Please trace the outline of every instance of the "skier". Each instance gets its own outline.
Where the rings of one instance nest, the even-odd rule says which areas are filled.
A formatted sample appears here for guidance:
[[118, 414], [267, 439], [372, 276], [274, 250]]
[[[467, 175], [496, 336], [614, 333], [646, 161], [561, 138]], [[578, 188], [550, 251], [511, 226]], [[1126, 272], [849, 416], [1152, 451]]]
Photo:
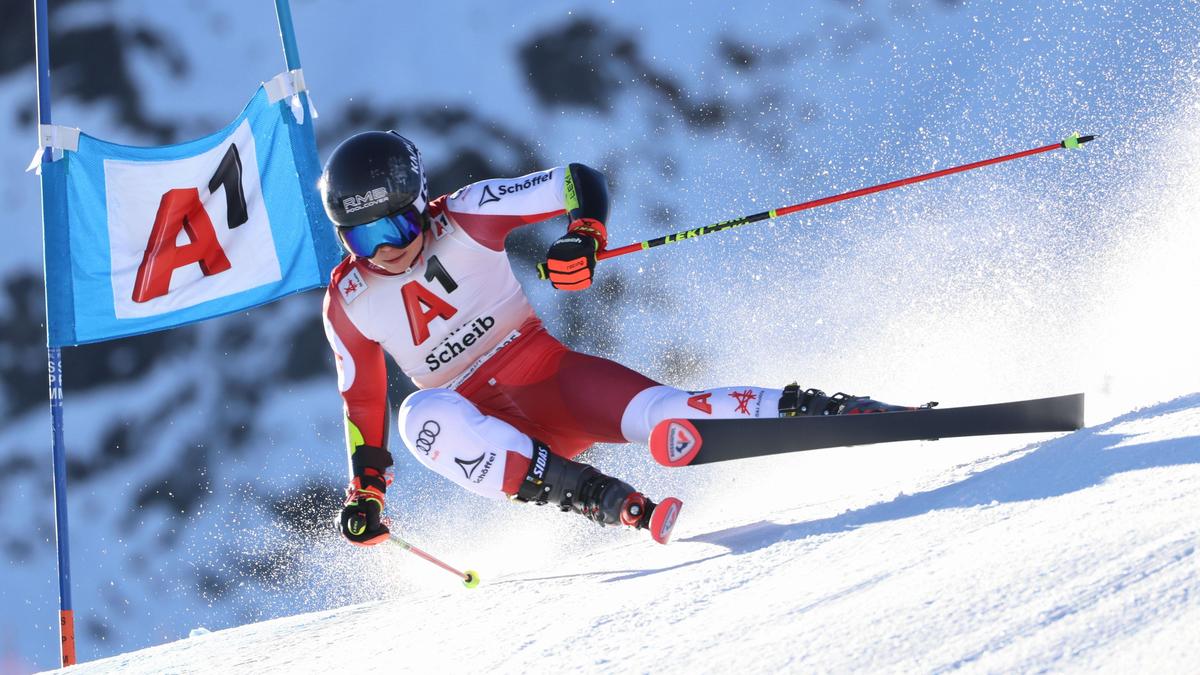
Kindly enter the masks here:
[[382, 517], [393, 458], [387, 448], [389, 420], [384, 353], [388, 354], [420, 389], [405, 399], [398, 414], [399, 436], [420, 463], [465, 488], [486, 497], [555, 505], [599, 523], [649, 529], [653, 539], [665, 544], [682, 503], [672, 497], [656, 503], [627, 484], [572, 459], [593, 443], [646, 443], [656, 423], [667, 418], [727, 418], [860, 413], [907, 409], [860, 397], [789, 386], [779, 390], [748, 386], [686, 391], [663, 385], [618, 363], [570, 350], [546, 331], [512, 273], [504, 245], [507, 234], [518, 227], [566, 214], [568, 230], [549, 247], [546, 266], [554, 288], [578, 292], [591, 286], [598, 252], [607, 246], [608, 189], [602, 173], [577, 162], [511, 179], [483, 180], [429, 201], [420, 153], [412, 142], [392, 131], [359, 133], [341, 143], [328, 159], [319, 185], [325, 208], [350, 256], [334, 270], [324, 301], [324, 328], [336, 358], [339, 385], [345, 404], [350, 480], [339, 529], [352, 544], [371, 545], [386, 540], [390, 531]]

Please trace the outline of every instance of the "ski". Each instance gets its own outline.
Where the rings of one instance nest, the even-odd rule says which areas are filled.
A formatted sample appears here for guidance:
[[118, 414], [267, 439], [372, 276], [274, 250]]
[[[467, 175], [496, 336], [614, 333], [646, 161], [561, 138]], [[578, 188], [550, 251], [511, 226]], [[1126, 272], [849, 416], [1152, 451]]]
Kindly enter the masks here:
[[1080, 393], [1047, 398], [952, 408], [938, 408], [909, 411], [852, 415], [739, 419], [667, 419], [658, 423], [651, 434], [650, 449], [656, 461], [666, 466], [675, 467], [825, 448], [892, 442], [986, 435], [1077, 430], [1083, 426], [1084, 395]]

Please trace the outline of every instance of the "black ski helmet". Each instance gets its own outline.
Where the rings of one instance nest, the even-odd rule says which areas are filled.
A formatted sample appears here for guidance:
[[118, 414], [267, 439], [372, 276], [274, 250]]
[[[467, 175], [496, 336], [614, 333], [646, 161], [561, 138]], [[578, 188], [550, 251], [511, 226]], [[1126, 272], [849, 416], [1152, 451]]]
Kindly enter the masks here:
[[396, 213], [411, 206], [424, 213], [427, 203], [427, 189], [420, 153], [414, 144], [394, 131], [368, 131], [351, 136], [336, 147], [327, 160], [319, 185], [326, 213], [336, 226], [344, 228], [371, 222]]

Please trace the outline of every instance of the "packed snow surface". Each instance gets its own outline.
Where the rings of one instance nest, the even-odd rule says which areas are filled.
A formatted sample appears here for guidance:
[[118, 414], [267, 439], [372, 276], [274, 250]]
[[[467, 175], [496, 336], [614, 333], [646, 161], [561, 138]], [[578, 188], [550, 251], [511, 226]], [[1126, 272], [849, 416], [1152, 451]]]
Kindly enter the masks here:
[[379, 563], [421, 580], [407, 596], [223, 630], [79, 666], [72, 672], [343, 672], [367, 669], [478, 672], [596, 671], [601, 672], [944, 672], [1044, 672], [1186, 672], [1200, 663], [1196, 632], [1200, 617], [1200, 395], [1187, 395], [1083, 430], [1023, 445], [1006, 438], [832, 450], [754, 461], [778, 480], [738, 481], [721, 501], [682, 515], [674, 542], [665, 548], [633, 533], [592, 532], [611, 543], [579, 552], [544, 553], [535, 531], [510, 532], [512, 550], [531, 536], [530, 555], [488, 561], [488, 549], [458, 548], [451, 562], [478, 566], [484, 583], [467, 591], [454, 578], [396, 548], [375, 553]]

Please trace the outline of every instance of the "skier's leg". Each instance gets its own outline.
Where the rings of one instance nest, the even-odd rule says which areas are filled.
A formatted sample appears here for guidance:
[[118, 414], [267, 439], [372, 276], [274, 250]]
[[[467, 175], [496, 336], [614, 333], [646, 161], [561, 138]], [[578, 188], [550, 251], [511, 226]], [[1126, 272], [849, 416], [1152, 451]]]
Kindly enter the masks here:
[[546, 332], [530, 334], [515, 345], [517, 349], [497, 368], [484, 367], [456, 390], [487, 414], [503, 419], [530, 436], [546, 443], [556, 455], [572, 458], [595, 443], [623, 443], [628, 440], [622, 433], [621, 420], [627, 404], [638, 393], [659, 383], [616, 362], [569, 350]]
[[655, 539], [665, 544], [679, 509], [678, 499], [662, 503], [668, 508], [655, 515], [656, 504], [626, 484], [591, 467], [551, 453], [546, 445], [527, 436], [506, 422], [483, 414], [469, 401], [456, 392], [445, 389], [429, 389], [413, 393], [402, 404], [399, 416], [399, 428], [405, 444], [423, 465], [477, 494], [493, 498], [510, 497], [518, 501], [556, 504], [562, 511], [575, 511], [602, 525], [624, 525], [641, 529], [649, 528]]
[[817, 389], [800, 390], [796, 383], [780, 389], [747, 386], [717, 388], [700, 391], [686, 391], [663, 385], [623, 365], [606, 359], [568, 350], [555, 341], [554, 357], [543, 360], [549, 366], [538, 374], [537, 382], [506, 388], [510, 398], [544, 429], [555, 453], [571, 457], [595, 442], [647, 442], [651, 431], [659, 421], [669, 418], [724, 418], [838, 414], [850, 414], [912, 409], [882, 403], [863, 396], [852, 396], [839, 393], [830, 396]]
[[838, 393], [830, 396], [817, 389], [802, 390], [794, 383], [782, 389], [773, 389], [757, 387], [729, 387], [695, 391], [686, 391], [663, 385], [648, 388], [635, 396], [626, 407], [621, 422], [622, 434], [632, 442], [647, 442], [654, 426], [663, 419], [675, 418], [702, 419], [706, 418], [723, 419], [746, 417], [756, 418], [788, 416], [851, 414], [911, 410], [915, 408], [887, 404], [862, 396], [855, 396]]
[[659, 385], [642, 391], [629, 402], [625, 409], [621, 424], [622, 432], [629, 441], [644, 443], [648, 441], [651, 431], [660, 420], [671, 418], [716, 418], [720, 419], [742, 417], [778, 417], [782, 390], [757, 387], [729, 387], [695, 391], [686, 391], [663, 385]]
[[446, 389], [428, 389], [415, 392], [405, 399], [399, 411], [399, 432], [406, 446], [416, 459], [428, 468], [475, 493], [491, 498], [505, 498], [505, 476], [512, 476], [513, 492], [527, 471], [533, 452], [533, 442], [529, 437], [502, 420], [484, 415], [470, 402], [454, 391]]

